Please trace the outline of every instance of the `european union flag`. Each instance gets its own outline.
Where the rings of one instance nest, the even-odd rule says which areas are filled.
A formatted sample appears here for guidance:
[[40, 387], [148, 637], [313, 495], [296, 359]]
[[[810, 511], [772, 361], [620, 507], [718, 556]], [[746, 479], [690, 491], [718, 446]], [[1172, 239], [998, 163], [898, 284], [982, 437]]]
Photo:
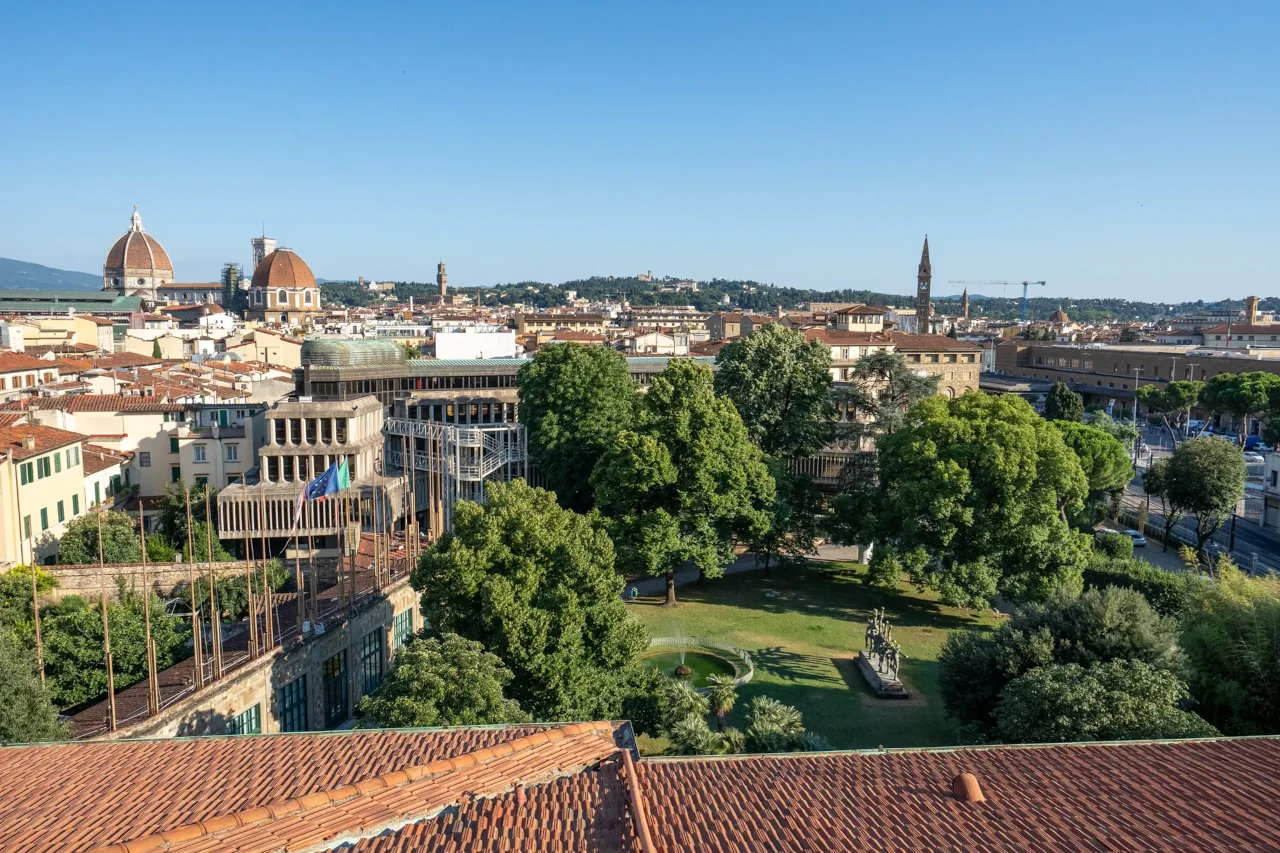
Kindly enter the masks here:
[[305, 496], [307, 500], [322, 500], [350, 486], [350, 481], [347, 463], [345, 458], [333, 464], [321, 475], [306, 485]]

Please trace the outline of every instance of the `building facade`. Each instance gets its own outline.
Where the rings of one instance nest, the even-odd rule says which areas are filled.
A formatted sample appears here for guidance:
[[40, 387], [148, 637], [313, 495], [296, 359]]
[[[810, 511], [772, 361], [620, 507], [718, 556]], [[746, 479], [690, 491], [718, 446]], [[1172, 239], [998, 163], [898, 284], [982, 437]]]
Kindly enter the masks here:
[[320, 290], [309, 267], [295, 252], [281, 248], [267, 255], [255, 267], [249, 292], [249, 307], [246, 313], [248, 319], [285, 326], [313, 326], [322, 318]]
[[135, 205], [131, 218], [129, 230], [116, 241], [108, 251], [103, 266], [103, 291], [116, 291], [120, 295], [136, 296], [153, 303], [158, 300], [157, 290], [160, 286], [170, 284], [174, 279], [173, 266], [167, 253], [156, 239], [144, 230], [140, 216]]

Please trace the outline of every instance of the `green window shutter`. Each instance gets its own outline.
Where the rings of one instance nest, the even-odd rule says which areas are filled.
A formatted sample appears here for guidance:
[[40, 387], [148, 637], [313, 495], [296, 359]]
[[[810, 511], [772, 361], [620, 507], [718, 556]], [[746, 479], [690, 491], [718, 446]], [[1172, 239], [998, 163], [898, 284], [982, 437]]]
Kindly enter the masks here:
[[48, 515], [48, 509], [43, 507], [40, 511], [41, 521], [41, 531], [48, 530], [49, 526]]
[[78, 516], [80, 511], [79, 504], [79, 498], [78, 494], [72, 495], [72, 512], [73, 516]]
[[96, 505], [101, 503], [101, 482], [94, 482], [94, 491], [95, 495], [94, 502]]
[[60, 473], [62, 469], [62, 459], [61, 454], [54, 454], [52, 458], [53, 458], [54, 471]]
[[177, 466], [173, 466], [171, 469], [171, 482], [178, 482], [181, 478], [181, 468]]
[[177, 437], [171, 437], [170, 440], [170, 453], [175, 454], [179, 452], [179, 443]]
[[21, 464], [19, 467], [20, 475], [20, 485], [26, 485], [28, 481], [27, 476], [27, 469], [25, 464]]
[[81, 464], [80, 450], [80, 446], [76, 446], [74, 449], [74, 457], [76, 466]]
[[57, 511], [58, 521], [61, 522], [65, 521], [65, 514], [64, 501], [57, 501]]

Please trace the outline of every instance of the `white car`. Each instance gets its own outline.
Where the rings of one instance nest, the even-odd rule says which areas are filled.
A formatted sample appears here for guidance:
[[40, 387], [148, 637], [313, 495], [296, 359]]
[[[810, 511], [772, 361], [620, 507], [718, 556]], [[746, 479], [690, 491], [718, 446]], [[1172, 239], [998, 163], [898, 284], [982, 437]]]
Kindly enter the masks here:
[[1265, 464], [1265, 458], [1262, 454], [1254, 452], [1245, 452], [1242, 457], [1246, 463], [1253, 464]]

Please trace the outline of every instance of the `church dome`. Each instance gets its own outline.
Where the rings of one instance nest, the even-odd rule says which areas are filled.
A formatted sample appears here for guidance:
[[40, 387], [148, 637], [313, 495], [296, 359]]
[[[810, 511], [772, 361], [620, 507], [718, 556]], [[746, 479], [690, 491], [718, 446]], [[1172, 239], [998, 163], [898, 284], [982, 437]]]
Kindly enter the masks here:
[[167, 253], [158, 241], [143, 229], [140, 216], [135, 205], [130, 229], [115, 242], [108, 252], [104, 264], [104, 270], [142, 270], [153, 271], [156, 276], [162, 275], [167, 280], [172, 280], [172, 263]]
[[315, 277], [305, 262], [295, 253], [288, 249], [279, 249], [264, 257], [254, 270], [251, 281], [254, 288], [297, 290], [317, 287]]
[[1059, 306], [1055, 312], [1051, 315], [1050, 319], [1052, 322], [1063, 323], [1069, 322], [1069, 318], [1066, 312]]

